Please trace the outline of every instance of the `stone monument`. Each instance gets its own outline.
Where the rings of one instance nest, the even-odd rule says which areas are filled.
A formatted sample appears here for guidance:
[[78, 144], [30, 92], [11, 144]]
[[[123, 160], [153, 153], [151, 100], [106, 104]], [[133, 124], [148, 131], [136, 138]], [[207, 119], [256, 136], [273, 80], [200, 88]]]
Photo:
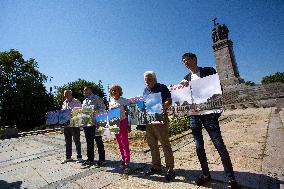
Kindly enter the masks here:
[[228, 37], [229, 30], [227, 26], [225, 24], [221, 25], [218, 23], [216, 23], [216, 18], [213, 20], [214, 24], [214, 28], [212, 29], [212, 33], [213, 47], [216, 65], [217, 71], [219, 75], [222, 86], [225, 87], [233, 85], [237, 85], [240, 84], [240, 77], [237, 64], [235, 58], [233, 48], [233, 43]]

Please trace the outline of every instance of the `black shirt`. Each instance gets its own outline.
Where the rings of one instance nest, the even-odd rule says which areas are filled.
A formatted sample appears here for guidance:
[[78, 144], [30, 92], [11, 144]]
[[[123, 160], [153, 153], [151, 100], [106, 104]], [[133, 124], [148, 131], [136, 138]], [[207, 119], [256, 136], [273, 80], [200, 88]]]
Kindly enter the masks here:
[[157, 93], [161, 92], [162, 102], [163, 103], [167, 101], [169, 99], [171, 99], [171, 94], [167, 86], [163, 84], [157, 83], [156, 83], [154, 87], [151, 89], [150, 89], [147, 87], [144, 89], [143, 96], [146, 95], [148, 95], [152, 93]]
[[[216, 74], [216, 70], [212, 67], [199, 67], [200, 74], [200, 78], [201, 78], [211, 75]], [[191, 81], [191, 73], [187, 74], [184, 78], [185, 80], [190, 81]]]

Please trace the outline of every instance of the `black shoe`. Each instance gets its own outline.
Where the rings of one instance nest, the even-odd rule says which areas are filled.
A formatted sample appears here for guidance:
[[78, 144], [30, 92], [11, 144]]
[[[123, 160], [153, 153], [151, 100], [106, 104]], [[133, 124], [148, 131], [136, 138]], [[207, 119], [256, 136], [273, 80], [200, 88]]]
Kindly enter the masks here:
[[97, 163], [97, 167], [104, 167], [102, 166], [106, 165], [106, 161], [105, 160], [103, 161], [99, 160]]
[[236, 180], [232, 180], [230, 181], [229, 182], [229, 183], [231, 187], [231, 189], [240, 189], [239, 185], [237, 184]]
[[129, 174], [130, 172], [130, 170], [128, 166], [125, 166], [124, 170], [123, 168], [123, 173], [125, 174]]
[[175, 174], [173, 170], [168, 170], [165, 176], [165, 179], [168, 181], [170, 181], [175, 178]]
[[149, 171], [145, 172], [145, 176], [148, 176], [156, 174], [160, 174], [161, 172], [162, 171], [154, 168], [151, 168]]
[[199, 186], [201, 186], [205, 184], [211, 180], [212, 180], [211, 177], [211, 176], [206, 177], [206, 178], [202, 175], [197, 179], [196, 178], [195, 183]]
[[92, 162], [94, 161], [91, 161], [87, 160], [82, 163], [82, 168], [90, 167], [95, 164]]

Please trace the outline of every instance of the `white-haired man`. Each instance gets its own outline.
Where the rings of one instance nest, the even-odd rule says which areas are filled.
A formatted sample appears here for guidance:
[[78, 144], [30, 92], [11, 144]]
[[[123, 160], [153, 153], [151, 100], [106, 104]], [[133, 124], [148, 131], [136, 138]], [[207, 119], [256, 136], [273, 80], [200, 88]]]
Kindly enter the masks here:
[[[66, 159], [62, 161], [62, 164], [72, 161], [73, 161], [71, 157], [72, 155], [72, 137], [73, 135], [73, 140], [75, 144], [77, 153], [77, 162], [80, 163], [83, 161], [82, 158], [81, 151], [80, 132], [80, 128], [78, 127], [65, 127], [64, 129], [64, 133], [66, 145]], [[81, 107], [81, 102], [73, 97], [72, 92], [71, 90], [66, 90], [64, 91], [64, 95], [65, 101], [63, 102], [62, 109], [63, 110], [68, 109], [72, 109], [76, 107]]]
[[171, 105], [172, 101], [170, 92], [166, 85], [158, 83], [157, 82], [156, 74], [152, 71], [148, 71], [144, 73], [144, 78], [146, 86], [144, 90], [143, 96], [148, 95], [154, 93], [161, 93], [164, 115], [164, 124], [148, 124], [146, 127], [146, 134], [147, 142], [150, 148], [152, 159], [152, 168], [144, 174], [148, 176], [162, 172], [161, 171], [161, 161], [158, 143], [159, 140], [162, 146], [165, 158], [166, 165], [167, 171], [165, 177], [167, 181], [174, 179], [175, 175], [173, 170], [174, 168], [174, 159], [172, 150], [171, 145], [169, 139], [169, 122], [166, 111]]

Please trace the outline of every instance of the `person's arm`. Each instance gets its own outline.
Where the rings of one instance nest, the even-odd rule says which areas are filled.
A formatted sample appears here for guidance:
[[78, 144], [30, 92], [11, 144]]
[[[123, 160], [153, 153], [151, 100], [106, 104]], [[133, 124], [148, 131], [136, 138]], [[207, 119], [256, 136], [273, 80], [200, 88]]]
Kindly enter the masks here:
[[168, 88], [164, 85], [162, 91], [164, 100], [165, 98], [166, 100], [163, 104], [163, 109], [164, 113], [168, 108], [170, 108], [172, 104], [171, 94]]
[[123, 106], [125, 113], [126, 117], [128, 117], [129, 111], [127, 107], [127, 105], [125, 105]]
[[163, 103], [163, 109], [166, 110], [171, 107], [172, 103], [172, 99], [170, 97], [169, 99], [166, 99], [168, 100]]
[[184, 86], [188, 86], [189, 85], [189, 81], [188, 77], [189, 79], [189, 74], [188, 74], [183, 78], [185, 79], [181, 80], [180, 84]]

